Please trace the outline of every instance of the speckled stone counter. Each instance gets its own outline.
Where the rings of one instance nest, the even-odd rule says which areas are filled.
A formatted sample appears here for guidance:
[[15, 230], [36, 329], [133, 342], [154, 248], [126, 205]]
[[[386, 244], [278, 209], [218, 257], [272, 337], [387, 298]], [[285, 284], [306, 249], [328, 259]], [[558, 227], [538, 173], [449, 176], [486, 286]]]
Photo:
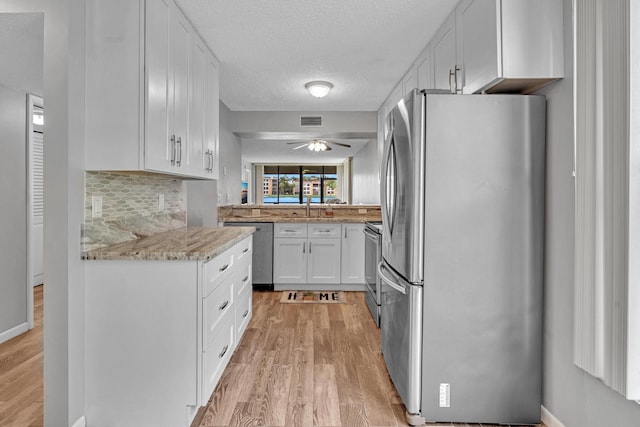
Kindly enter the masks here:
[[120, 243], [89, 251], [83, 254], [83, 259], [88, 260], [187, 260], [206, 261], [222, 253], [255, 232], [255, 227], [185, 227], [126, 242]]
[[369, 221], [381, 221], [380, 205], [322, 205], [312, 204], [307, 215], [306, 205], [254, 205], [226, 206], [218, 208], [218, 222], [263, 222], [286, 223], [363, 223]]

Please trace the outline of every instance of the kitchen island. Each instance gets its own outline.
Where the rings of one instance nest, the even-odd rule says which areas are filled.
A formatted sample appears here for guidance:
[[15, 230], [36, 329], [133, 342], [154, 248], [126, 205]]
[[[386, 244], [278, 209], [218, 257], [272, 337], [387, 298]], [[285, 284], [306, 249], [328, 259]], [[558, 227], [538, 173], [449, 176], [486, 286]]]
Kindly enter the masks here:
[[85, 252], [85, 360], [86, 418], [95, 426], [189, 426], [200, 406], [206, 404], [251, 318], [251, 264], [253, 227], [186, 227]]

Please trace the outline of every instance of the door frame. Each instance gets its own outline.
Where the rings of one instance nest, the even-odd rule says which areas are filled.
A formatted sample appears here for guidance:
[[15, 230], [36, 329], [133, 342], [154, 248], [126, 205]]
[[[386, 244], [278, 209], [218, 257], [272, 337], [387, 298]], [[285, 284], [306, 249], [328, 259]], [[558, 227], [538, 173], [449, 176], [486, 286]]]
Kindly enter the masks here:
[[33, 286], [32, 282], [33, 278], [32, 251], [32, 246], [31, 242], [33, 222], [33, 197], [32, 184], [33, 172], [32, 168], [33, 146], [33, 134], [34, 130], [33, 115], [35, 107], [44, 108], [43, 99], [37, 95], [27, 94], [26, 102], [27, 106], [26, 112], [27, 116], [26, 120], [27, 126], [26, 138], [27, 154], [27, 231], [26, 235], [27, 257], [26, 263], [27, 267], [27, 279], [26, 283], [27, 301], [27, 320], [29, 329], [34, 328], [34, 307]]

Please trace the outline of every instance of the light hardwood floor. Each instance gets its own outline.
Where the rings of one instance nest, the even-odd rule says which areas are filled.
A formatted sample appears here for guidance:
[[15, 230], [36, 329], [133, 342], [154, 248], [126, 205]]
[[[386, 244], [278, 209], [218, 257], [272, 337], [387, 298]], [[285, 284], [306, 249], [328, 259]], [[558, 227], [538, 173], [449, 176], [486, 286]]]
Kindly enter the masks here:
[[[405, 426], [404, 407], [387, 373], [380, 349], [380, 333], [367, 309], [362, 292], [347, 292], [347, 304], [279, 304], [280, 292], [253, 292], [253, 317], [246, 332], [205, 409], [200, 411], [191, 427], [252, 426], [352, 426], [356, 427], [377, 426]], [[428, 426], [472, 426], [468, 424], [437, 423]]]
[[34, 325], [33, 329], [0, 345], [0, 427], [38, 427], [43, 426], [43, 329], [42, 321], [43, 317], [43, 286], [34, 287]]

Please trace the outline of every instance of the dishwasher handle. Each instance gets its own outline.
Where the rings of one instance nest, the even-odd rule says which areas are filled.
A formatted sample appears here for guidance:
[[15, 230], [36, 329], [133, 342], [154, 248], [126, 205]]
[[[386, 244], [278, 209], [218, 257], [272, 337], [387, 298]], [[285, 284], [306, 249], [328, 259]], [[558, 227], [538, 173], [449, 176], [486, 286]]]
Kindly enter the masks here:
[[395, 290], [406, 296], [407, 291], [406, 291], [405, 287], [395, 281], [384, 273], [384, 269], [388, 271], [388, 269], [384, 267], [383, 262], [380, 262], [377, 267], [377, 271], [379, 276], [382, 280], [384, 282]]

